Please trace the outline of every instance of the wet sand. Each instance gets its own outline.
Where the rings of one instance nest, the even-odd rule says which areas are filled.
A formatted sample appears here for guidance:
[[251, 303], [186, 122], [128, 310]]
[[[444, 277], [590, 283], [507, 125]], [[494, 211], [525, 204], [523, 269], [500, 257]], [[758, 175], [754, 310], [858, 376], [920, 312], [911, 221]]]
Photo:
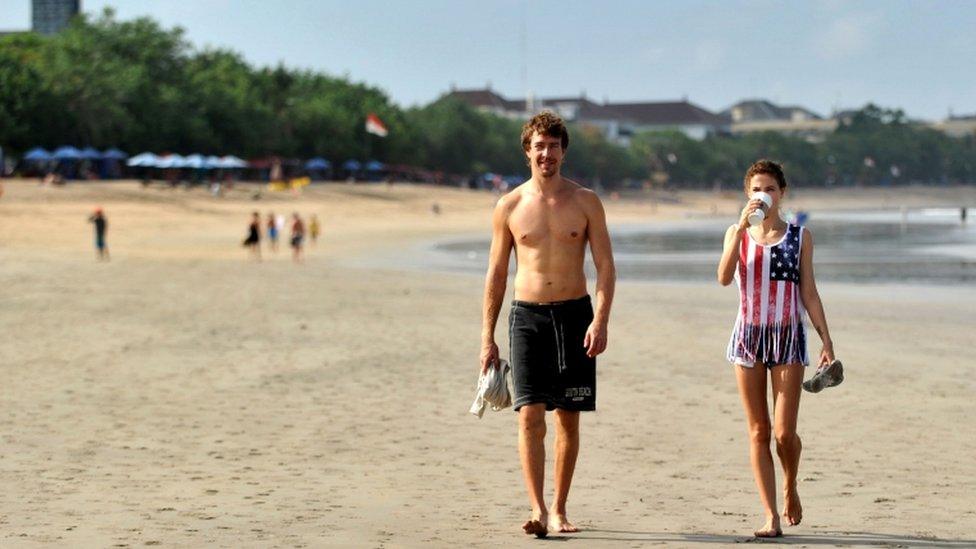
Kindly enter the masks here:
[[[514, 413], [498, 411], [479, 420], [466, 412], [475, 391], [483, 280], [480, 276], [398, 269], [392, 251], [453, 234], [487, 231], [493, 198], [489, 194], [426, 187], [329, 185], [298, 196], [275, 194], [253, 202], [245, 185], [218, 200], [198, 190], [141, 189], [136, 183], [80, 185], [54, 189], [10, 181], [0, 202], [1, 360], [4, 376], [0, 417], [0, 547], [72, 546], [377, 547], [539, 545], [518, 532], [528, 510], [517, 459]], [[971, 332], [976, 320], [976, 288], [820, 284], [837, 351], [846, 364], [847, 381], [839, 388], [803, 397], [799, 430], [805, 446], [800, 475], [805, 519], [784, 540], [807, 545], [891, 545], [959, 547], [976, 545], [976, 436]], [[621, 283], [610, 323], [610, 350], [599, 360], [599, 411], [583, 417], [583, 446], [570, 501], [570, 516], [585, 532], [564, 536], [578, 547], [721, 546], [746, 541], [762, 519], [749, 467], [744, 420], [724, 350], [735, 313], [736, 290], [712, 284]], [[302, 266], [292, 265], [286, 247], [260, 264], [250, 263], [240, 245], [252, 210], [319, 214], [324, 235]], [[611, 224], [671, 218], [734, 212], [739, 197], [686, 193], [655, 203], [630, 198], [606, 203]], [[888, 200], [923, 206], [975, 203], [972, 189], [904, 189], [847, 196], [809, 191], [796, 202], [846, 208]], [[87, 214], [98, 204], [108, 215], [111, 263], [95, 263]], [[507, 338], [499, 327], [498, 342], [507, 353]]]

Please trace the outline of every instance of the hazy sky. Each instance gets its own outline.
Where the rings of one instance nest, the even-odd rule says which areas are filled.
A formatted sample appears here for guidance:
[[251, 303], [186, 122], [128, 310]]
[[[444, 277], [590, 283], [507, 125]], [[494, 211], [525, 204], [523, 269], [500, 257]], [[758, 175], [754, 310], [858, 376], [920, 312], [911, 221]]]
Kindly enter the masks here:
[[[381, 87], [401, 106], [430, 102], [453, 85], [463, 88], [490, 86], [503, 95], [521, 99], [529, 89], [539, 97], [586, 95], [595, 101], [668, 100], [684, 97], [716, 112], [743, 98], [767, 98], [782, 104], [799, 104], [822, 114], [872, 101], [884, 106], [904, 108], [911, 117], [939, 119], [951, 110], [957, 114], [976, 114], [976, 1], [766, 1], [633, 1], [569, 2], [510, 0], [358, 0], [354, 1], [300, 0], [82, 0], [83, 11], [97, 13], [110, 4], [123, 20], [147, 14], [167, 26], [181, 25], [195, 47], [213, 46], [234, 49], [257, 65], [276, 64], [315, 69]], [[29, 0], [1, 0], [0, 29], [29, 27]]]

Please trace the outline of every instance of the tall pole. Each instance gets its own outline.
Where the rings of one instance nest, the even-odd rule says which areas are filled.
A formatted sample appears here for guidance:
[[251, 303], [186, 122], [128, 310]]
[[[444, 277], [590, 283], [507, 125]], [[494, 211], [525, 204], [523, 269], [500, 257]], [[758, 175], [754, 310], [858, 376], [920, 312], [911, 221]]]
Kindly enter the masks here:
[[363, 151], [364, 155], [361, 167], [361, 172], [369, 160], [370, 152], [370, 132], [366, 128], [366, 122], [364, 118], [362, 129], [363, 127], [364, 134], [364, 146]]
[[531, 105], [532, 99], [530, 96], [527, 79], [528, 79], [527, 58], [527, 0], [523, 0], [522, 3], [520, 27], [520, 45], [521, 67], [521, 86], [523, 91], [523, 95], [526, 99], [525, 108], [527, 112], [533, 110], [533, 106]]

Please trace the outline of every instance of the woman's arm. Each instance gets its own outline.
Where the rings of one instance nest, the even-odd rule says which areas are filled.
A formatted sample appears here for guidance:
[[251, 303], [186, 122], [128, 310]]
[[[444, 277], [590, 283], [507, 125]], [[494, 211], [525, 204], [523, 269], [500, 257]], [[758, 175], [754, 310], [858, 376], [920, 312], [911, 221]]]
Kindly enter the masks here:
[[821, 299], [815, 283], [813, 264], [813, 254], [814, 244], [812, 235], [808, 229], [803, 228], [803, 234], [800, 258], [800, 296], [812, 324], [819, 335], [823, 344], [818, 364], [830, 363], [835, 359], [832, 341], [829, 331]]
[[748, 217], [753, 211], [765, 205], [761, 200], [750, 200], [748, 204], [743, 208], [738, 221], [735, 225], [730, 226], [726, 233], [725, 238], [723, 252], [719, 263], [717, 275], [719, 283], [724, 286], [729, 285], [733, 279], [738, 260], [738, 244], [744, 231], [749, 228]]
[[718, 269], [718, 281], [721, 285], [726, 286], [732, 282], [739, 258], [738, 250], [744, 229], [737, 225], [733, 225], [728, 228], [725, 237], [723, 250]]

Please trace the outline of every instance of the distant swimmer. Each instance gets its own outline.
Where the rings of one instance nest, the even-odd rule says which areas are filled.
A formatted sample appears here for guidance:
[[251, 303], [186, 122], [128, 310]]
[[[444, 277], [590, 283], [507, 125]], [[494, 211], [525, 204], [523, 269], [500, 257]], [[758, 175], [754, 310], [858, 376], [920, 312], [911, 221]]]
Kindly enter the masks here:
[[247, 238], [243, 241], [243, 245], [249, 249], [251, 257], [260, 262], [261, 261], [260, 236], [261, 229], [260, 226], [260, 213], [256, 211], [252, 213], [252, 219], [249, 225]]
[[107, 261], [111, 260], [106, 242], [106, 236], [108, 223], [103, 211], [101, 208], [96, 208], [93, 214], [89, 217], [88, 221], [94, 224], [95, 246], [98, 260]]
[[[804, 317], [808, 317], [823, 342], [818, 364], [823, 367], [834, 362], [834, 351], [821, 299], [816, 286], [812, 261], [814, 241], [808, 228], [783, 222], [780, 215], [780, 205], [787, 192], [787, 182], [781, 166], [769, 160], [759, 160], [749, 168], [744, 179], [744, 191], [749, 200], [736, 223], [727, 229], [717, 274], [719, 283], [725, 286], [737, 281], [741, 303], [727, 349], [727, 359], [733, 367], [750, 434], [751, 465], [765, 515], [765, 523], [753, 533], [757, 537], [782, 537], [780, 517], [776, 509], [777, 502], [774, 465], [770, 450], [770, 439], [774, 437], [783, 475], [784, 506], [781, 515], [788, 525], [801, 524], [802, 508], [796, 486], [802, 443], [797, 433], [797, 418], [805, 366], [809, 364]], [[767, 377], [773, 393], [773, 419], [770, 423]]]

